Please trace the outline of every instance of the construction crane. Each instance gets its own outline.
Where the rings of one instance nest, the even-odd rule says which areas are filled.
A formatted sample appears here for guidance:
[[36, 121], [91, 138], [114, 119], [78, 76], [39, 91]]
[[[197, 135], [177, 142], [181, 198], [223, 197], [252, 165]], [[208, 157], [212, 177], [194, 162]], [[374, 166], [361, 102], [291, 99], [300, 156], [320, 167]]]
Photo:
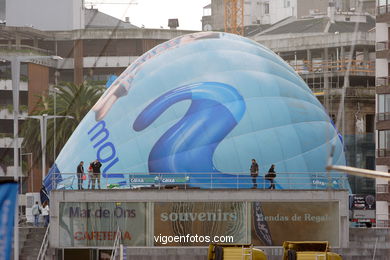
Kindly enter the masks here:
[[224, 28], [225, 32], [241, 35], [243, 36], [244, 34], [244, 0], [224, 0]]

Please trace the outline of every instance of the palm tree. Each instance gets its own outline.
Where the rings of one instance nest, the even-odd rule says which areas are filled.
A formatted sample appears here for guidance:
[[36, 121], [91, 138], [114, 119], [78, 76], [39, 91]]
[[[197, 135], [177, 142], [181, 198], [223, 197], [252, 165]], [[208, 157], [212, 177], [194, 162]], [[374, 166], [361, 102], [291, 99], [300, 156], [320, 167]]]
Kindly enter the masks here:
[[[104, 87], [84, 84], [78, 85], [71, 83], [63, 83], [56, 87], [58, 90], [56, 94], [56, 115], [71, 116], [75, 119], [61, 118], [56, 118], [56, 155], [60, 151], [67, 141], [70, 136], [83, 118], [97, 101], [103, 93], [105, 89]], [[22, 130], [22, 135], [24, 138], [23, 147], [24, 151], [31, 152], [33, 151], [36, 154], [41, 154], [41, 141], [39, 120], [29, 119], [23, 123]], [[50, 95], [48, 96], [41, 96], [33, 115], [41, 115], [43, 114], [54, 115], [54, 95]], [[46, 143], [47, 161], [50, 166], [53, 162], [54, 150], [54, 119], [52, 119], [47, 121], [47, 141]]]

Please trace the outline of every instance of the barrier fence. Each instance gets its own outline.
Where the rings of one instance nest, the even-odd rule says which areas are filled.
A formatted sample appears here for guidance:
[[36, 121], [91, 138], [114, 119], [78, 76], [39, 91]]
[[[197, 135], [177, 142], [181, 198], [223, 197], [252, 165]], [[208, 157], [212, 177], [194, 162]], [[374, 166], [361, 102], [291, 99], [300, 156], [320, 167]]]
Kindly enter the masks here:
[[[165, 189], [169, 188], [184, 189], [218, 189], [222, 188], [235, 189], [248, 189], [253, 188], [266, 189], [271, 187], [271, 180], [267, 178], [262, 174], [255, 178], [251, 177], [248, 173], [236, 173], [232, 174], [214, 173], [154, 173], [149, 174], [127, 173], [113, 173], [107, 174], [104, 173], [93, 175], [84, 174], [85, 178], [82, 182], [82, 189], [138, 189], [142, 188]], [[332, 172], [333, 173], [320, 172], [322, 173], [278, 173], [274, 179], [275, 189], [349, 189], [348, 179], [346, 175]], [[78, 184], [79, 180], [76, 173], [56, 173], [49, 176], [51, 183], [51, 187], [46, 187], [49, 191], [53, 189], [67, 190], [78, 189]]]

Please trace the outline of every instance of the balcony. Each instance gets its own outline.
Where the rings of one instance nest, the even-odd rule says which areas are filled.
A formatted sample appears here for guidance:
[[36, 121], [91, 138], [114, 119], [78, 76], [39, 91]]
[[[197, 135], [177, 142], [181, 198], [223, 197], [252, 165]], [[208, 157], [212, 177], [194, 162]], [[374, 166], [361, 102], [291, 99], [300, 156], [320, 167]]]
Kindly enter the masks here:
[[[12, 90], [12, 80], [10, 79], [0, 79], [0, 90]], [[27, 91], [28, 89], [28, 82], [20, 80], [20, 91]]]
[[389, 193], [389, 185], [387, 184], [377, 184], [376, 189], [376, 193]]
[[363, 60], [336, 60], [316, 61], [300, 60], [298, 61], [287, 61], [294, 69], [297, 73], [305, 75], [314, 75], [327, 73], [331, 73], [340, 74], [344, 75], [348, 68], [350, 63], [349, 75], [370, 76], [375, 76], [375, 61]]
[[377, 42], [376, 45], [376, 58], [379, 59], [386, 59], [390, 58], [390, 51], [389, 53], [390, 46], [390, 42], [388, 41], [383, 41], [381, 42]]
[[389, 43], [388, 41], [385, 41], [381, 42], [377, 42], [376, 45], [376, 51], [390, 50], [389, 49]]
[[[84, 57], [83, 60], [83, 64], [84, 68], [113, 68], [111, 67], [120, 68], [125, 68], [127, 67], [139, 57], [137, 56], [103, 56], [99, 57]], [[57, 66], [57, 68], [66, 69], [73, 69], [74, 67], [74, 59], [72, 58], [65, 58], [64, 60], [58, 61]]]
[[376, 155], [378, 158], [381, 157], [390, 157], [390, 149], [377, 149], [376, 151]]
[[[13, 148], [13, 138], [9, 136], [13, 134], [8, 134], [0, 133], [0, 148]], [[23, 141], [23, 138], [18, 138], [19, 142], [18, 143], [18, 148], [20, 148]]]
[[[253, 187], [253, 178], [244, 172], [231, 173], [224, 177], [219, 173], [212, 172], [210, 173], [164, 173], [154, 174], [132, 173], [110, 173], [110, 175], [103, 175], [101, 182], [103, 189], [139, 189], [143, 188], [160, 190], [171, 189], [234, 189], [238, 190], [243, 189], [249, 189]], [[313, 172], [309, 173], [299, 172], [278, 172], [275, 181], [277, 189], [304, 190], [344, 190], [348, 189], [349, 185], [347, 176], [336, 172], [329, 173], [323, 172]], [[47, 178], [46, 185], [48, 190], [56, 189], [61, 190], [70, 190], [77, 189], [77, 178], [75, 173], [52, 173]], [[270, 185], [269, 180], [263, 176], [256, 177], [258, 189], [267, 189]], [[88, 185], [85, 181], [83, 185]]]
[[377, 212], [376, 217], [376, 227], [379, 228], [377, 227], [384, 228], [389, 228], [390, 226], [390, 215], [385, 213], [383, 214], [378, 214]]
[[376, 120], [377, 122], [390, 120], [390, 112], [385, 112], [383, 113], [377, 113], [376, 116]]
[[377, 22], [386, 22], [390, 17], [390, 1], [388, 0], [386, 0], [386, 3], [382, 5], [378, 5], [377, 8], [377, 18], [376, 16]]
[[388, 86], [389, 84], [389, 77], [377, 77], [376, 80], [376, 87]]
[[[0, 120], [3, 119], [7, 119], [12, 120], [13, 118], [13, 106], [11, 105], [0, 105]], [[21, 105], [19, 110], [20, 116], [27, 116], [28, 114], [28, 107], [24, 105]], [[1, 132], [0, 134], [1, 136]]]
[[52, 52], [48, 50], [35, 47], [28, 45], [16, 45], [0, 44], [0, 52], [3, 54], [8, 54], [17, 53], [20, 55], [21, 55], [25, 54], [26, 56], [31, 55], [50, 55], [54, 54]]

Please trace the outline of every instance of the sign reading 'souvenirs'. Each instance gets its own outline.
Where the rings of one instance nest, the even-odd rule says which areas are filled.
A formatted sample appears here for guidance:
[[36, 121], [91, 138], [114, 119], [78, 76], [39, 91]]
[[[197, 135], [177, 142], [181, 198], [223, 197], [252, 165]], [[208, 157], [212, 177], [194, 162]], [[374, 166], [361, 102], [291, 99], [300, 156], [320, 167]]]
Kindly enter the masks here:
[[60, 203], [60, 217], [59, 221], [60, 231], [60, 245], [63, 247], [89, 247], [93, 246], [100, 247], [108, 247], [113, 246], [116, 236], [121, 236], [121, 241], [124, 245], [131, 246], [142, 246], [146, 245], [146, 230], [145, 203], [133, 202], [120, 203], [110, 202], [71, 202], [67, 203]]

